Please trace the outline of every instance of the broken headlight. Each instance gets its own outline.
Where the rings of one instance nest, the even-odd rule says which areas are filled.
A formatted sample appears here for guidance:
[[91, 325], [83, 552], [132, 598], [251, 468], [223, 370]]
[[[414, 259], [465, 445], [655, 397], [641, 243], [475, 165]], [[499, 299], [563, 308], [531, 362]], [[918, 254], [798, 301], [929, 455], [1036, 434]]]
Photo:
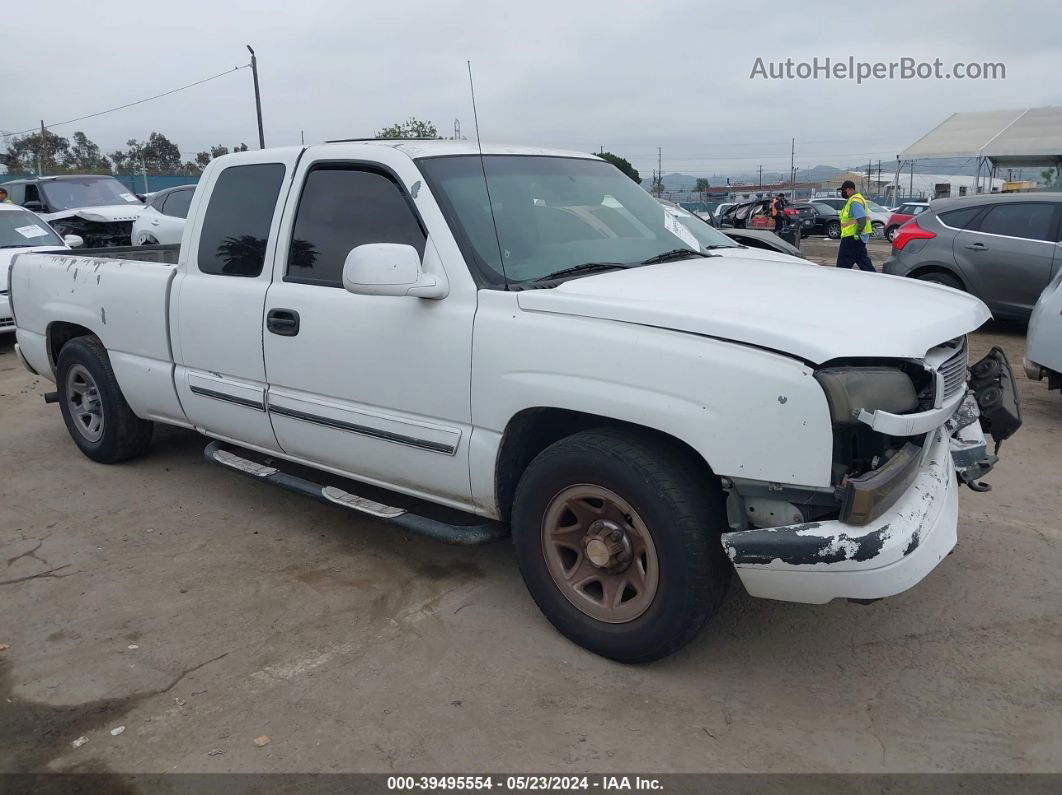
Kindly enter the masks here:
[[826, 368], [816, 371], [815, 376], [826, 394], [834, 425], [856, 425], [861, 410], [872, 412], [879, 410], [899, 414], [911, 411], [918, 407], [918, 399], [912, 379], [901, 370], [889, 367], [875, 366], [859, 367], [852, 366]]

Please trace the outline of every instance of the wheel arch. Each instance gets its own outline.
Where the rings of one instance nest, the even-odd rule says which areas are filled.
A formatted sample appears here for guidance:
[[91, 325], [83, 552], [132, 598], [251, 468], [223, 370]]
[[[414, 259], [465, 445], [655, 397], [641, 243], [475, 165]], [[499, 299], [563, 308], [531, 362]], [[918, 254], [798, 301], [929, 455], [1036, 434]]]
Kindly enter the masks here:
[[917, 266], [911, 270], [906, 274], [909, 278], [913, 278], [917, 279], [929, 273], [942, 273], [953, 277], [961, 284], [966, 292], [972, 293], [971, 285], [964, 277], [958, 269], [941, 262], [933, 262]]
[[54, 321], [48, 324], [46, 332], [46, 342], [48, 358], [53, 374], [55, 373], [59, 354], [63, 346], [74, 338], [87, 336], [98, 337], [95, 331], [76, 323], [65, 321]]
[[494, 489], [499, 519], [509, 521], [517, 485], [528, 466], [537, 455], [555, 442], [579, 432], [596, 428], [626, 429], [634, 436], [649, 437], [667, 443], [698, 468], [706, 479], [715, 478], [713, 470], [702, 454], [686, 442], [670, 433], [649, 426], [601, 415], [563, 408], [542, 406], [524, 409], [509, 419], [498, 448], [495, 466]]

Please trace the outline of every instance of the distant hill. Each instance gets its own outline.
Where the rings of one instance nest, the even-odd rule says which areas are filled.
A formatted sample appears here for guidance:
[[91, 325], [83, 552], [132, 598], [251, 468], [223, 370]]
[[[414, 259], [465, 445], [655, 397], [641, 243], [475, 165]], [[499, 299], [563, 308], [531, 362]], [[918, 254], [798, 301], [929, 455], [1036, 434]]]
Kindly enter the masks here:
[[[947, 158], [930, 160], [916, 161], [914, 169], [915, 173], [956, 175], [954, 176], [973, 176], [977, 167], [971, 158]], [[828, 165], [818, 165], [810, 169], [800, 169], [797, 175], [798, 182], [826, 182], [839, 172], [847, 170]], [[663, 177], [665, 189], [671, 191], [693, 191], [698, 178], [706, 175], [692, 175], [680, 173], [667, 173]], [[726, 184], [726, 176], [730, 176], [731, 184], [755, 184], [759, 178], [757, 171], [739, 172], [724, 176], [709, 176], [709, 182], [714, 187]], [[896, 161], [883, 162], [881, 164], [881, 175], [895, 174]], [[764, 175], [764, 182], [774, 182], [779, 172], [773, 171], [770, 177]], [[643, 187], [650, 188], [651, 180], [647, 178], [642, 180]], [[865, 164], [861, 166], [853, 165], [851, 170], [865, 170]], [[1027, 177], [1033, 176], [1034, 169], [1028, 169]], [[903, 173], [909, 173], [910, 167], [906, 166]], [[877, 172], [877, 161], [873, 165]]]

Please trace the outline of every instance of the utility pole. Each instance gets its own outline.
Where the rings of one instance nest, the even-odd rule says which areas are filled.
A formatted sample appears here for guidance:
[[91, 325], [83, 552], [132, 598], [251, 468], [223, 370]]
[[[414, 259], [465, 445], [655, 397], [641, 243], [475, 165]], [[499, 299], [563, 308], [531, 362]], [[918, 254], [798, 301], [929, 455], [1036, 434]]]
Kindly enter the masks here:
[[758, 189], [762, 189], [762, 173], [763, 169], [762, 165], [758, 165]]
[[258, 75], [256, 55], [250, 45], [245, 45], [251, 55], [251, 65], [255, 96], [260, 149], [265, 149], [263, 123], [261, 106], [259, 80]]
[[148, 180], [145, 160], [142, 155], [141, 157], [142, 175], [144, 183], [144, 192], [145, 194], [149, 192]]
[[794, 172], [795, 164], [795, 137], [791, 139], [791, 153], [790, 176], [790, 182], [792, 185]]
[[301, 145], [305, 146], [305, 141], [304, 132], [303, 130], [300, 130], [300, 141]]
[[662, 185], [662, 147], [658, 147], [658, 166], [657, 173]]

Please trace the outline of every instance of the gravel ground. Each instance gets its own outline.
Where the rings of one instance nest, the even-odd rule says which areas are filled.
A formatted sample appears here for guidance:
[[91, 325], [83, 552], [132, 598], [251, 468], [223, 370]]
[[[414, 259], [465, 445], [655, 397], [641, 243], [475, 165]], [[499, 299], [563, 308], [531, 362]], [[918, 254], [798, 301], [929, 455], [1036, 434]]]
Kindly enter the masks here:
[[[691, 646], [669, 659], [644, 667], [625, 667], [588, 654], [553, 631], [524, 592], [508, 543], [470, 549], [443, 546], [251, 481], [203, 462], [204, 439], [193, 433], [160, 428], [152, 454], [124, 465], [101, 467], [77, 453], [55, 408], [41, 401], [45, 385], [18, 367], [9, 335], [0, 344], [0, 440], [4, 463], [0, 500], [0, 771], [550, 771], [559, 772], [836, 771], [1062, 771], [1062, 580], [1059, 576], [1061, 397], [1018, 373], [1026, 425], [1004, 448], [988, 494], [962, 493], [959, 546], [927, 579], [904, 594], [873, 604], [796, 605], [749, 598], [736, 578], [721, 612]], [[1023, 328], [993, 323], [971, 338], [975, 355], [1002, 344], [1016, 365], [1024, 349]], [[835, 243], [808, 240], [804, 251], [827, 260]]]

